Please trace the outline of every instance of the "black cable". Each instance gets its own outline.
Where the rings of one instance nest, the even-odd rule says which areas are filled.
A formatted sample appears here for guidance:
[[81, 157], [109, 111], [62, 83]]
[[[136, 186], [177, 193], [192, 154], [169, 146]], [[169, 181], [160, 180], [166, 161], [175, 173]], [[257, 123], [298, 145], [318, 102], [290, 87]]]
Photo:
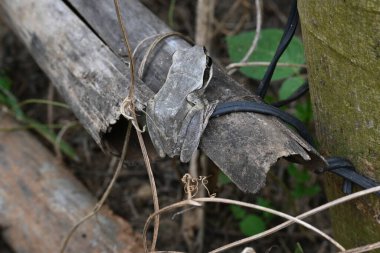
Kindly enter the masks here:
[[298, 99], [304, 95], [309, 91], [309, 87], [308, 82], [307, 80], [303, 85], [298, 88], [290, 97], [284, 100], [281, 100], [277, 102], [272, 103], [271, 105], [276, 107], [280, 107], [288, 104]]
[[[356, 172], [355, 168], [350, 161], [344, 158], [338, 157], [331, 157], [327, 159], [328, 166], [323, 172], [329, 171], [340, 176], [344, 178], [343, 191], [344, 193], [348, 194], [352, 193], [352, 182], [366, 189], [378, 186], [380, 185], [371, 179], [364, 176]], [[375, 193], [380, 197], [380, 192]]]
[[276, 51], [274, 56], [264, 75], [263, 79], [262, 79], [256, 92], [256, 94], [262, 98], [264, 98], [268, 89], [271, 80], [278, 61], [292, 39], [298, 24], [299, 18], [297, 7], [297, 1], [293, 0], [289, 17], [282, 37]]
[[235, 101], [233, 102], [227, 102], [220, 104], [218, 104], [211, 117], [218, 117], [227, 114], [237, 112], [252, 112], [257, 113], [274, 116], [280, 119], [295, 128], [302, 138], [312, 145], [313, 141], [312, 137], [309, 135], [308, 131], [302, 122], [290, 114], [275, 107], [264, 103], [260, 103], [251, 101]]

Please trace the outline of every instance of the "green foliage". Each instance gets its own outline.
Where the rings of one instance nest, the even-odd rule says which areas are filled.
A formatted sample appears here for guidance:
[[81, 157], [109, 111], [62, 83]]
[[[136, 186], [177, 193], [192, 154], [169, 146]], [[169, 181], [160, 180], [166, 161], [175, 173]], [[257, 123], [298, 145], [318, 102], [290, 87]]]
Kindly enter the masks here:
[[289, 98], [298, 88], [302, 86], [302, 85], [305, 81], [303, 78], [299, 77], [290, 77], [283, 82], [279, 90], [279, 99], [282, 100]]
[[300, 243], [298, 241], [296, 244], [296, 249], [295, 247], [294, 253], [304, 253], [304, 251]]
[[312, 106], [310, 100], [307, 100], [307, 101], [303, 103], [299, 103], [295, 106], [296, 112], [296, 117], [300, 120], [305, 123], [309, 122], [313, 119], [313, 115]]
[[239, 223], [239, 226], [241, 231], [244, 235], [249, 236], [265, 231], [266, 227], [266, 224], [264, 220], [260, 217], [259, 216], [250, 214], [250, 215], [245, 216]]
[[[264, 207], [270, 208], [272, 207], [270, 201], [261, 197], [258, 197], [256, 201], [256, 204]], [[273, 217], [273, 214], [267, 212], [263, 212], [262, 215], [266, 220], [266, 221], [270, 221]]]
[[[11, 82], [9, 78], [5, 75], [0, 73], [0, 87], [5, 88], [3, 89], [10, 90], [11, 88]], [[1, 93], [0, 96], [1, 97], [2, 97]]]
[[[282, 29], [263, 29], [260, 34], [260, 38], [256, 49], [250, 57], [248, 61], [259, 61], [270, 62], [275, 53], [275, 52], [283, 33]], [[250, 47], [255, 34], [255, 32], [246, 32], [235, 35], [226, 37], [229, 56], [231, 61], [238, 62], [242, 59]], [[289, 46], [280, 59], [279, 62], [284, 63], [303, 64], [305, 62], [303, 45], [300, 39], [294, 36]], [[272, 80], [279, 80], [284, 78], [288, 78], [295, 74], [299, 73], [300, 68], [296, 67], [277, 67], [274, 73]], [[251, 78], [261, 80], [267, 67], [244, 67], [240, 69], [243, 74]]]
[[[3, 105], [9, 108], [11, 112], [16, 118], [18, 120], [25, 125], [32, 129], [38, 133], [47, 140], [54, 145], [56, 144], [57, 137], [53, 130], [46, 125], [39, 122], [29, 117], [22, 111], [20, 102], [18, 104], [17, 98], [12, 94], [11, 89], [12, 84], [9, 78], [3, 74], [0, 74], [0, 105]], [[78, 159], [76, 155], [75, 151], [69, 144], [62, 140], [59, 143], [59, 147], [62, 152], [70, 158], [74, 160]]]
[[[239, 206], [231, 205], [230, 210], [235, 219], [239, 221], [239, 227], [241, 232], [246, 236], [250, 236], [265, 231], [268, 223], [274, 217], [271, 213], [261, 212], [257, 215], [249, 213], [243, 208]], [[268, 200], [258, 197], [255, 204], [265, 207], [271, 208], [271, 204]]]
[[289, 175], [294, 179], [295, 183], [295, 185], [291, 191], [291, 193], [292, 197], [297, 198], [308, 197], [312, 197], [318, 194], [321, 190], [319, 186], [317, 185], [309, 185], [309, 184], [311, 177], [310, 172], [306, 170], [302, 170], [297, 168], [294, 164], [292, 164], [288, 166], [287, 170]]
[[227, 184], [231, 183], [231, 179], [221, 171], [220, 171], [218, 175], [218, 186], [220, 187]]
[[174, 13], [176, 2], [176, 0], [170, 0], [168, 15], [168, 23], [170, 27], [174, 29], [175, 24], [174, 23]]
[[230, 205], [230, 210], [235, 218], [238, 219], [243, 219], [246, 215], [247, 217], [247, 212], [242, 207], [234, 205], [232, 205], [231, 207]]

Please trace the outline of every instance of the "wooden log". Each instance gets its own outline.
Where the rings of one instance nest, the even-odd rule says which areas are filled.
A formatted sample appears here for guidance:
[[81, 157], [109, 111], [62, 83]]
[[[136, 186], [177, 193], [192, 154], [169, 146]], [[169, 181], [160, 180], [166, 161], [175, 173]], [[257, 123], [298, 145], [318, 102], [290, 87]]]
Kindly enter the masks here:
[[[61, 94], [70, 105], [78, 118], [98, 143], [105, 149], [120, 149], [121, 131], [126, 123], [121, 120], [118, 107], [127, 93], [129, 76], [125, 58], [125, 51], [112, 0], [97, 1], [75, 0], [58, 1], [50, 0], [2, 0], [0, 6], [4, 17], [27, 46], [38, 63], [51, 79]], [[324, 161], [316, 151], [281, 122], [273, 117], [249, 113], [236, 113], [211, 120], [202, 138], [200, 147], [243, 191], [255, 192], [264, 185], [267, 171], [280, 157], [290, 157], [315, 169], [325, 165]], [[152, 95], [151, 91], [157, 92], [163, 83], [171, 63], [172, 54], [177, 50], [190, 47], [190, 45], [181, 39], [172, 37], [162, 42], [150, 60], [143, 77], [144, 82], [139, 81], [137, 97], [140, 111], [145, 101]], [[171, 31], [167, 26], [136, 0], [126, 0], [121, 3], [132, 46], [135, 49], [138, 43], [149, 37]], [[252, 93], [243, 88], [224, 72], [222, 68], [217, 66], [206, 94], [209, 101], [223, 101], [249, 99], [258, 100]], [[135, 61], [139, 64], [145, 51], [140, 49]], [[142, 44], [142, 49], [146, 49], [149, 43]]]
[[[0, 225], [3, 229], [3, 236], [16, 252], [41, 253], [58, 252], [63, 238], [75, 223], [92, 209], [97, 201], [88, 191], [69, 171], [59, 164], [53, 155], [32, 136], [28, 133], [23, 131], [16, 131], [10, 132], [0, 131], [0, 169], [1, 173], [0, 182]], [[130, 253], [143, 252], [141, 237], [134, 234], [130, 226], [126, 221], [112, 213], [106, 206], [97, 216], [89, 220], [80, 227], [72, 238], [66, 252], [119, 252]], [[20, 126], [3, 113], [0, 116], [0, 128], [15, 128]]]

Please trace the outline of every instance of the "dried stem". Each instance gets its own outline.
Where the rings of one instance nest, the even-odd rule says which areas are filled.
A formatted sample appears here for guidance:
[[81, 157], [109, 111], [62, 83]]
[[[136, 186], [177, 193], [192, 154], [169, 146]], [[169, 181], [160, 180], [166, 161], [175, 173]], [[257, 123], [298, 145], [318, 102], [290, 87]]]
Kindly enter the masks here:
[[214, 22], [214, 18], [215, 0], [198, 0], [197, 2], [196, 21], [196, 29], [195, 40], [197, 44], [202, 45], [209, 49], [211, 45], [211, 31], [210, 31], [212, 27]]
[[377, 243], [370, 244], [363, 246], [355, 248], [345, 251], [341, 252], [342, 253], [359, 253], [371, 251], [377, 249], [379, 249], [380, 247], [380, 242], [375, 242]]
[[[244, 63], [247, 62], [247, 61], [252, 54], [256, 48], [260, 37], [262, 22], [262, 15], [261, 4], [261, 0], [255, 0], [256, 18], [256, 30], [254, 38], [249, 49], [245, 55], [241, 60], [240, 63]], [[236, 70], [237, 69], [232, 69], [232, 70], [228, 72], [229, 75], [233, 74]], [[230, 64], [226, 67], [229, 68]]]
[[[226, 66], [226, 70], [230, 70], [243, 67], [258, 66], [269, 66], [270, 62], [246, 62], [244, 63], [233, 63]], [[277, 63], [277, 67], [292, 67], [305, 68], [307, 67], [306, 64], [302, 64], [284, 63]]]
[[121, 171], [126, 155], [131, 133], [132, 126], [131, 122], [128, 126], [123, 146], [122, 153], [120, 158], [116, 169], [113, 175], [112, 179], [107, 187], [106, 191], [104, 193], [101, 198], [96, 204], [92, 211], [85, 216], [83, 217], [72, 227], [67, 235], [63, 241], [60, 251], [60, 253], [64, 253], [67, 246], [72, 236], [80, 225], [98, 213], [101, 208], [104, 204], [114, 185]]
[[[142, 132], [138, 125], [136, 113], [135, 108], [135, 93], [134, 95], [135, 80], [134, 63], [132, 51], [129, 43], [128, 36], [126, 29], [122, 20], [121, 12], [120, 7], [119, 0], [114, 0], [114, 3], [118, 20], [118, 22], [122, 32], [125, 45], [127, 49], [130, 59], [130, 63], [131, 81], [130, 88], [128, 96], [124, 101], [122, 105], [121, 111], [125, 110], [124, 106], [128, 105], [128, 111], [131, 117], [127, 117], [132, 123], [136, 130], [140, 146], [144, 159], [144, 161], [147, 171], [151, 187], [154, 207], [155, 212], [159, 211], [159, 206], [156, 186], [153, 174], [145, 144], [142, 136]], [[159, 216], [156, 216], [155, 219], [153, 236], [151, 248], [151, 251], [154, 251], [158, 235], [159, 225]], [[123, 113], [124, 117], [127, 115]]]
[[[171, 210], [177, 208], [189, 205], [201, 206], [201, 203], [209, 202], [231, 204], [237, 205], [258, 210], [267, 212], [284, 218], [290, 220], [287, 222], [293, 223], [297, 223], [317, 233], [333, 244], [339, 249], [345, 251], [344, 247], [334, 240], [329, 236], [323, 232], [311, 225], [303, 221], [296, 217], [291, 216], [287, 214], [272, 209], [257, 205], [244, 202], [227, 199], [221, 198], [197, 198], [195, 199], [182, 201], [163, 208], [149, 216], [144, 227], [143, 237], [144, 245], [146, 251], [146, 233], [149, 226], [150, 222], [155, 216]], [[227, 245], [210, 252], [213, 253], [220, 252], [227, 249], [231, 248]]]
[[[310, 216], [327, 209], [337, 205], [368, 194], [380, 191], [380, 186], [378, 186], [351, 194], [347, 196], [342, 197], [306, 212], [296, 217], [298, 219], [303, 219]], [[274, 233], [294, 223], [293, 221], [287, 221], [277, 226], [265, 231], [250, 237], [245, 238], [223, 246], [213, 251], [214, 253], [219, 252], [247, 243], [269, 235]]]
[[65, 124], [58, 133], [54, 143], [54, 149], [56, 156], [59, 161], [63, 161], [62, 154], [60, 148], [60, 146], [63, 136], [69, 128], [70, 128], [77, 125], [77, 122], [69, 122]]

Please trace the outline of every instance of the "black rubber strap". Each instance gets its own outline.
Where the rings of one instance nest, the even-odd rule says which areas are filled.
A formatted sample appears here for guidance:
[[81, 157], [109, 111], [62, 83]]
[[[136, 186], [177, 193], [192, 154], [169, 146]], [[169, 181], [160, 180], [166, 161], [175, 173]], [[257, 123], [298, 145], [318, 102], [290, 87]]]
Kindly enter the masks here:
[[284, 100], [281, 100], [277, 102], [272, 103], [271, 105], [276, 107], [280, 107], [288, 104], [298, 99], [304, 95], [309, 91], [309, 87], [308, 82], [307, 80], [303, 85], [298, 88], [290, 97]]
[[[331, 157], [327, 159], [328, 167], [322, 172], [328, 171], [338, 175], [344, 178], [343, 192], [347, 194], [352, 194], [352, 182], [366, 189], [378, 186], [380, 185], [373, 180], [361, 175], [355, 171], [355, 168], [350, 161], [344, 158], [338, 157]], [[380, 197], [380, 192], [375, 193]]]
[[256, 92], [256, 94], [262, 98], [264, 98], [266, 94], [268, 89], [275, 69], [278, 61], [283, 53], [286, 49], [294, 35], [296, 29], [299, 21], [299, 17], [297, 7], [297, 1], [293, 0], [289, 17], [282, 37], [276, 51], [274, 56], [264, 75], [263, 79], [262, 79]]
[[302, 138], [303, 138], [309, 143], [313, 146], [313, 140], [304, 124], [296, 118], [290, 114], [275, 107], [264, 103], [260, 103], [251, 101], [235, 101], [233, 102], [227, 102], [220, 104], [218, 104], [211, 117], [216, 117], [231, 113], [238, 112], [252, 112], [257, 113], [274, 116], [280, 119], [295, 128]]

